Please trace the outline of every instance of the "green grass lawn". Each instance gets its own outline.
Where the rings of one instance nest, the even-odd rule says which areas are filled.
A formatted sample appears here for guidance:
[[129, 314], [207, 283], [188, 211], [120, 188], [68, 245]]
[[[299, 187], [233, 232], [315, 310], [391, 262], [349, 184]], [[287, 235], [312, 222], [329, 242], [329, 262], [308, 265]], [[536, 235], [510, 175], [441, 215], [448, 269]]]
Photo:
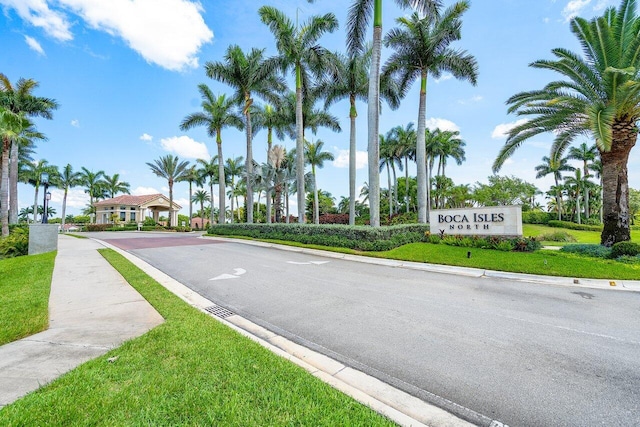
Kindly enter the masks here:
[[[621, 263], [613, 260], [607, 260], [547, 250], [542, 250], [531, 253], [519, 252], [505, 252], [494, 250], [458, 247], [441, 244], [413, 243], [385, 252], [367, 254], [370, 256], [401, 260], [469, 267], [500, 271], [581, 278], [614, 279], [640, 280], [640, 264], [633, 265]], [[467, 252], [471, 252], [471, 257], [467, 259]]]
[[[314, 377], [299, 367], [277, 356], [179, 299], [121, 256], [110, 250], [101, 250], [104, 256], [167, 320], [163, 324], [101, 357], [82, 365], [47, 386], [0, 410], [0, 425], [14, 426], [123, 425], [148, 426], [211, 426], [356, 425], [365, 426], [394, 425], [390, 421]], [[112, 364], [106, 359], [117, 356]]]
[[[523, 224], [523, 235], [527, 237], [536, 237], [543, 234], [547, 234], [559, 231], [563, 231], [575, 237], [578, 243], [593, 244], [600, 244], [600, 232], [596, 231], [573, 230], [564, 228], [551, 227], [537, 224]], [[634, 242], [640, 242], [640, 230], [631, 230], [631, 240]], [[550, 242], [543, 242], [543, 244], [560, 245], [564, 245], [568, 243]]]
[[55, 256], [55, 251], [44, 254], [11, 258], [0, 260], [0, 345], [8, 343], [45, 330], [48, 326], [48, 303]]

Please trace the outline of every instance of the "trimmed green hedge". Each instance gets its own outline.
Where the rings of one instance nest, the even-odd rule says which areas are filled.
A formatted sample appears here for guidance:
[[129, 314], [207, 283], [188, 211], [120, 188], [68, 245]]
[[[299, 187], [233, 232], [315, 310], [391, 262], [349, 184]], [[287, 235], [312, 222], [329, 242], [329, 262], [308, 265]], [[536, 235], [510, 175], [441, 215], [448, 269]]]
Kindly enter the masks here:
[[600, 232], [604, 229], [602, 225], [593, 225], [579, 224], [567, 221], [551, 220], [547, 223], [551, 227], [572, 229], [573, 230], [596, 231]]
[[230, 236], [243, 236], [262, 239], [268, 239], [290, 241], [301, 243], [337, 247], [342, 247], [365, 251], [386, 251], [410, 243], [425, 241], [429, 230], [429, 224], [412, 224], [383, 227], [354, 226], [342, 225], [288, 224], [279, 224], [214, 224], [208, 228], [208, 233], [213, 235]]

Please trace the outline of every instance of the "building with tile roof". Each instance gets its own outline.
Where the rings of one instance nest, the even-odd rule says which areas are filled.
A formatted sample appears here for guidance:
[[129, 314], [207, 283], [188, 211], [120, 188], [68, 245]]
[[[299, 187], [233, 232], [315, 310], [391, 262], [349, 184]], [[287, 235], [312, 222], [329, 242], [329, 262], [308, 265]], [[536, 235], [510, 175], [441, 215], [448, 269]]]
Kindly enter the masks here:
[[134, 222], [139, 223], [144, 221], [148, 217], [152, 217], [157, 223], [161, 212], [169, 212], [172, 225], [177, 225], [177, 216], [181, 206], [174, 202], [171, 208], [169, 198], [162, 194], [138, 195], [121, 195], [114, 198], [107, 199], [96, 202], [93, 205], [96, 211], [96, 224], [109, 224], [117, 221], [122, 222]]

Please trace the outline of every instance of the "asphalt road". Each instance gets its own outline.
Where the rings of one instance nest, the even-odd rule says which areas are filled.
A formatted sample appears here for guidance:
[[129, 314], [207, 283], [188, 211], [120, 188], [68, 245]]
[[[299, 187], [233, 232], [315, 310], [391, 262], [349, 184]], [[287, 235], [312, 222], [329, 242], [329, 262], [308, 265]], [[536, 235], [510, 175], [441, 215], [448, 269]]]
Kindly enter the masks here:
[[[500, 279], [472, 278], [346, 261], [237, 243], [205, 243], [183, 235], [165, 236], [124, 233], [101, 233], [94, 236], [124, 248], [218, 304], [292, 340], [317, 350], [476, 423], [489, 424], [493, 419], [512, 426], [640, 426], [640, 293], [532, 284]], [[144, 238], [157, 239], [152, 244]]]

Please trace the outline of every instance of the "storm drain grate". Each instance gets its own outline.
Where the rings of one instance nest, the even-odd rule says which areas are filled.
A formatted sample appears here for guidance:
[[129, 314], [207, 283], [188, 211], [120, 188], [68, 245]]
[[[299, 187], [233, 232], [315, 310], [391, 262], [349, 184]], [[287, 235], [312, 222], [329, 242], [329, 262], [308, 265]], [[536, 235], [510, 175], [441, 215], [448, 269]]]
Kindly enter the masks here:
[[204, 310], [218, 317], [223, 318], [223, 319], [228, 317], [234, 315], [234, 313], [221, 306], [214, 305], [206, 308]]

